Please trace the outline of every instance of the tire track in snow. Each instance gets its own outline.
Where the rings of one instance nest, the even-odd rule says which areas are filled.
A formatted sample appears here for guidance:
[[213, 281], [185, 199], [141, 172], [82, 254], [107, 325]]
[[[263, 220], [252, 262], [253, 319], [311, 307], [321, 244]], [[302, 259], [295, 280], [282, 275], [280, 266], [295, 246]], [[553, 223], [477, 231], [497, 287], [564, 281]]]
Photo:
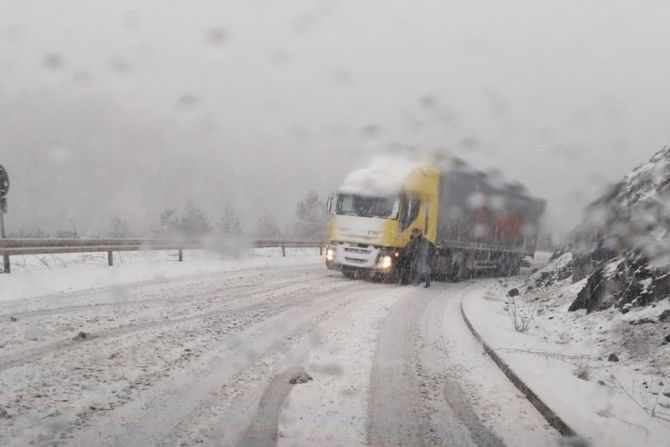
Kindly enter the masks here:
[[[249, 276], [240, 275], [240, 271], [231, 272], [230, 276], [234, 273], [236, 277], [227, 279], [228, 283], [211, 290], [205, 290], [195, 294], [185, 295], [179, 295], [169, 298], [164, 297], [118, 300], [113, 297], [130, 293], [140, 295], [147, 294], [142, 290], [154, 286], [161, 286], [158, 290], [151, 292], [157, 295], [164, 295], [170, 284], [180, 285], [187, 281], [202, 287], [206, 287], [208, 282], [219, 283], [222, 278], [208, 274], [199, 282], [193, 282], [195, 277], [188, 277], [182, 280], [181, 284], [175, 280], [153, 280], [130, 284], [55, 295], [47, 295], [27, 300], [19, 300], [7, 302], [3, 302], [3, 313], [0, 313], [0, 319], [13, 317], [20, 320], [30, 318], [56, 315], [79, 311], [96, 310], [108, 307], [116, 307], [138, 305], [172, 303], [183, 302], [184, 298], [195, 299], [210, 297], [214, 294], [226, 293], [232, 290], [252, 287], [256, 284], [248, 281], [255, 279], [265, 282], [280, 279], [279, 286], [296, 282], [295, 278], [285, 279], [286, 275], [296, 272], [305, 273], [304, 269], [283, 269], [269, 272], [275, 276], [268, 275], [268, 271], [262, 271]], [[82, 298], [89, 299], [98, 296], [112, 299], [110, 301], [87, 303], [63, 306], [49, 307], [52, 302], [56, 302]], [[14, 303], [24, 306], [28, 305], [33, 307], [45, 304], [44, 308], [11, 312], [6, 311]], [[319, 269], [313, 269], [312, 274], [319, 275], [307, 280], [316, 281], [323, 277], [323, 271]], [[224, 272], [223, 277], [228, 276]]]
[[[443, 329], [442, 323], [447, 301], [451, 297], [444, 290], [460, 287], [452, 284], [437, 284], [431, 289], [416, 289], [415, 293], [399, 302], [390, 314], [381, 331], [375, 356], [370, 388], [368, 442], [372, 446], [439, 446], [462, 447], [490, 446], [501, 447], [499, 440], [482, 426], [470, 410], [462, 396], [454, 393], [454, 385], [442, 374], [449, 364], [449, 359], [442, 350], [431, 349], [432, 345], [443, 343], [442, 337]], [[447, 392], [452, 399], [446, 399]]]
[[[287, 293], [283, 290], [273, 291], [268, 295], [259, 297], [263, 308], [256, 310], [245, 307], [237, 311], [233, 317], [235, 325], [219, 329], [220, 321], [209, 321], [206, 326], [192, 326], [188, 332], [169, 330], [166, 338], [158, 337], [157, 343], [148, 344], [146, 335], [97, 345], [93, 343], [81, 343], [86, 350], [66, 351], [62, 354], [26, 367], [8, 371], [3, 378], [5, 384], [15, 384], [19, 389], [7, 387], [0, 396], [0, 406], [7, 408], [14, 406], [13, 396], [21, 399], [21, 411], [9, 419], [0, 419], [0, 442], [9, 433], [22, 433], [23, 439], [15, 445], [23, 445], [29, 441], [45, 437], [38, 432], [45, 429], [53, 443], [68, 443], [70, 433], [89, 426], [90, 422], [117, 411], [124, 415], [124, 405], [133, 405], [144, 396], [151, 395], [157, 384], [171, 383], [181, 379], [185, 388], [197, 391], [200, 386], [197, 375], [206, 376], [216, 371], [201, 365], [208, 359], [223, 364], [224, 368], [236, 368], [257, 358], [253, 342], [246, 345], [241, 341], [250, 330], [259, 339], [290, 327], [304, 317], [303, 313], [314, 313], [336, 304], [343, 288], [354, 291], [367, 286], [324, 276], [319, 288], [303, 284]], [[31, 425], [18, 429], [11, 427], [26, 418], [37, 418], [36, 412], [47, 418], [52, 414], [63, 414], [56, 419], [68, 418], [71, 422], [55, 428]], [[166, 348], [174, 350], [175, 344], [183, 345], [185, 339], [195, 357], [163, 360]], [[87, 404], [82, 411], [76, 403], [103, 396], [107, 411], [90, 411]], [[49, 384], [34, 380], [45, 374], [70, 384], [64, 389], [42, 389]], [[100, 354], [116, 353], [119, 347], [131, 352], [122, 362], [99, 359]], [[193, 393], [185, 392], [180, 401], [173, 403], [175, 408], [190, 400]], [[211, 354], [226, 348], [231, 354], [227, 357]], [[74, 394], [67, 391], [73, 384], [78, 391]], [[315, 295], [320, 293], [325, 303], [315, 299]], [[129, 435], [126, 445], [136, 445]], [[90, 440], [82, 445], [99, 444]], [[131, 422], [142, 417], [141, 411]], [[34, 379], [24, 380], [26, 373]], [[173, 408], [167, 408], [165, 414], [169, 415]], [[155, 365], [147, 371], [144, 365]], [[282, 349], [283, 341], [274, 348]], [[280, 322], [272, 326], [269, 321]], [[113, 387], [115, 394], [108, 394]], [[107, 364], [106, 370], [99, 368]], [[47, 373], [44, 368], [53, 369]], [[117, 424], [113, 418], [110, 424]]]
[[[453, 296], [462, 288], [462, 284], [449, 284], [449, 293], [443, 293], [433, 298], [426, 308], [421, 324], [422, 343], [421, 356], [421, 376], [428, 390], [433, 407], [432, 418], [438, 436], [443, 439], [450, 439], [451, 445], [475, 445], [479, 447], [504, 447], [502, 441], [482, 423], [473, 410], [461, 384], [463, 367], [457, 364], [450, 354], [449, 346], [458, 341], [446, 339], [446, 334], [456, 326], [453, 319], [460, 320], [460, 313], [453, 313], [454, 303], [459, 301]], [[445, 318], [450, 311], [454, 318], [450, 318], [450, 328], [445, 327]], [[474, 349], [470, 355], [479, 356], [478, 350]], [[470, 335], [465, 333], [466, 338]]]
[[[105, 423], [106, 417], [100, 418], [91, 428], [80, 434], [74, 433], [78, 445], [86, 445], [94, 440], [97, 445], [139, 445], [174, 444], [168, 440], [178, 426], [189, 420], [198, 409], [208, 407], [219, 391], [247, 369], [257, 363], [263, 363], [265, 356], [272, 355], [285, 351], [285, 343], [295, 342], [308, 333], [319, 323], [356, 298], [351, 295], [371, 289], [371, 284], [349, 282], [348, 294], [341, 294], [342, 288], [315, 295], [315, 290], [304, 291], [302, 296], [294, 296], [288, 309], [235, 336], [233, 340], [221, 346], [217, 346], [189, 368], [149, 390], [146, 394], [109, 415], [115, 422], [114, 426]], [[280, 390], [279, 394], [268, 393], [268, 401], [276, 400], [283, 395]], [[185, 445], [196, 443], [192, 438]], [[250, 356], [249, 351], [261, 354]], [[240, 344], [243, 339], [245, 347], [241, 349]], [[266, 429], [272, 431], [271, 423]]]
[[411, 288], [391, 286], [381, 286], [370, 292], [324, 324], [319, 326], [319, 343], [313, 345], [304, 361], [300, 363], [314, 379], [293, 389], [281, 410], [278, 445], [282, 447], [312, 447], [316, 445], [363, 447], [368, 445], [366, 441], [369, 389], [374, 357], [380, 331], [395, 303], [412, 292]]
[[[269, 299], [279, 299], [283, 296], [292, 294], [311, 283], [318, 283], [319, 279], [305, 283], [297, 284], [293, 281], [286, 281], [287, 286], [273, 284], [269, 286], [265, 285], [248, 290], [242, 295], [236, 295], [233, 300], [221, 302], [224, 308], [218, 309], [178, 318], [171, 318], [126, 325], [91, 333], [87, 339], [71, 339], [60, 340], [28, 349], [24, 349], [20, 353], [7, 355], [0, 357], [0, 371], [19, 366], [59, 352], [71, 348], [76, 348], [85, 344], [95, 343], [105, 339], [111, 338], [158, 328], [175, 326], [202, 319], [211, 318], [230, 311], [233, 305], [242, 300], [269, 292], [282, 292], [281, 296], [274, 296]], [[258, 310], [263, 310], [267, 308], [266, 298], [262, 298], [260, 302], [247, 305], [235, 310], [235, 314]], [[347, 283], [342, 283], [341, 288], [347, 287]]]
[[[369, 309], [387, 308], [386, 303], [396, 298], [398, 289], [391, 286], [368, 283], [357, 283], [363, 286], [350, 291], [341, 304], [303, 326], [290, 336], [291, 346], [286, 352], [268, 352], [254, 366], [243, 371], [230, 381], [210, 400], [214, 402], [203, 406], [194, 413], [194, 417], [179, 425], [181, 434], [173, 444], [190, 445], [196, 442], [244, 447], [251, 446], [273, 446], [278, 444], [280, 433], [280, 420], [285, 422], [286, 414], [284, 407], [288, 394], [301, 393], [325, 379], [324, 375], [342, 375], [336, 363], [320, 366], [306, 363], [312, 352], [324, 350], [324, 335], [336, 333], [352, 333], [351, 325], [356, 321], [379, 318], [377, 313], [369, 314]], [[293, 374], [307, 370], [315, 380], [302, 384], [290, 385], [289, 380]], [[242, 431], [232, 428], [238, 425], [242, 427]], [[209, 433], [204, 440], [203, 432]], [[290, 440], [287, 445], [295, 445]]]
[[[95, 305], [76, 306], [71, 313], [53, 312], [49, 310], [36, 310], [26, 317], [17, 315], [18, 320], [10, 324], [0, 326], [0, 347], [3, 351], [3, 357], [19, 356], [36, 348], [44, 347], [46, 343], [52, 349], [62, 345], [69, 340], [62, 340], [63, 334], [70, 334], [69, 339], [79, 331], [100, 333], [117, 327], [127, 319], [133, 324], [151, 323], [158, 315], [162, 321], [186, 316], [205, 307], [216, 307], [225, 306], [238, 300], [248, 299], [248, 292], [258, 287], [258, 281], [251, 283], [239, 283], [221, 288], [212, 288], [213, 284], [207, 286], [212, 290], [195, 293], [179, 294], [179, 290], [170, 292], [167, 298], [129, 301], [120, 304], [110, 303]], [[298, 282], [304, 285], [317, 283], [323, 280], [323, 271], [321, 274], [297, 278], [264, 278], [263, 284], [273, 288], [280, 288], [293, 285]], [[29, 338], [27, 334], [36, 334], [35, 338]], [[142, 289], [136, 289], [134, 293], [141, 293]]]
[[240, 438], [236, 445], [239, 447], [246, 447], [250, 446], [259, 447], [273, 447], [277, 444], [278, 438], [279, 415], [282, 405], [294, 386], [290, 382], [291, 377], [299, 373], [305, 371], [301, 368], [293, 367], [274, 377], [266, 387], [264, 392], [259, 402], [258, 409], [251, 422]]
[[427, 305], [435, 294], [435, 289], [428, 289], [404, 298], [393, 308], [383, 326], [379, 336], [374, 362], [370, 386], [368, 433], [368, 443], [372, 446], [386, 447], [390, 445], [414, 447], [437, 445], [431, 435], [431, 426], [427, 410], [422, 404], [424, 391], [419, 386], [417, 366], [418, 323]]

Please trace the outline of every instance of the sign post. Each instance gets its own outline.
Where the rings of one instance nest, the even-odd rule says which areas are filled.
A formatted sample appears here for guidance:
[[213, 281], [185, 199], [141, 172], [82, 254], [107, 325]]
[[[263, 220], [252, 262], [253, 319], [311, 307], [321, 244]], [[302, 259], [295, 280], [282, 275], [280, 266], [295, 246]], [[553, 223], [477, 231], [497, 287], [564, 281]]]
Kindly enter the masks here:
[[[7, 200], [6, 196], [9, 190], [9, 177], [7, 172], [1, 164], [0, 167], [0, 238], [4, 239], [6, 236], [5, 230], [4, 215], [7, 211]], [[11, 269], [9, 255], [4, 254], [3, 257], [3, 269], [4, 273], [10, 273]]]

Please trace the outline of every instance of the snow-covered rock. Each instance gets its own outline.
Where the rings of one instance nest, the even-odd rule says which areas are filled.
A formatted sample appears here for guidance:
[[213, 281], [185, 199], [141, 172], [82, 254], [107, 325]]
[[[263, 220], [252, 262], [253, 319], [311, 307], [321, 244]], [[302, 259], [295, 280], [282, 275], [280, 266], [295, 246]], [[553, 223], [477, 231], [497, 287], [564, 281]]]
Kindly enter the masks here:
[[587, 254], [601, 260], [632, 249], [643, 252], [645, 256], [659, 264], [668, 265], [670, 249], [670, 157], [670, 146], [656, 153], [648, 162], [639, 166], [603, 195], [588, 206], [583, 223], [572, 233], [572, 247], [580, 254]]
[[625, 312], [632, 307], [649, 305], [670, 296], [670, 165], [670, 146], [657, 153], [647, 162], [637, 167], [621, 181], [588, 207], [584, 221], [572, 234], [570, 244], [574, 257], [572, 264], [572, 273], [574, 282], [588, 277], [587, 283], [570, 307], [571, 311], [585, 309], [589, 312], [615, 306]]

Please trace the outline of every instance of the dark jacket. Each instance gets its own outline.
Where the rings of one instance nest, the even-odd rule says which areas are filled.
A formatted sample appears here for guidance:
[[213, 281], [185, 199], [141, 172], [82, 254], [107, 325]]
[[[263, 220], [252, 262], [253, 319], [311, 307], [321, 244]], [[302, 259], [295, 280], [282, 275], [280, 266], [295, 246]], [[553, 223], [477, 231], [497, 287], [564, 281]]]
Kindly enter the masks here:
[[405, 254], [409, 264], [412, 276], [419, 275], [425, 276], [432, 274], [432, 269], [433, 261], [437, 251], [436, 246], [423, 235], [419, 235], [410, 241], [406, 247]]

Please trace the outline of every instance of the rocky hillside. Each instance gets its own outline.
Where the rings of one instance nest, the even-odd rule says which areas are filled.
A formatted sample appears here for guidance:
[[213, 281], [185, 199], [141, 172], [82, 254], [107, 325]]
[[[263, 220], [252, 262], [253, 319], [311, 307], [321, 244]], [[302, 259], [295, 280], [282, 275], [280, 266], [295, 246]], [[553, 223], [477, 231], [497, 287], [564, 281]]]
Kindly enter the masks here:
[[[525, 278], [517, 278], [503, 284], [509, 290], [505, 306], [513, 323], [525, 315], [528, 323], [524, 329], [522, 351], [550, 356], [575, 367], [570, 374], [585, 382], [581, 399], [575, 395], [575, 410], [591, 408], [594, 424], [606, 423], [615, 418], [628, 426], [627, 430], [640, 430], [640, 442], [627, 445], [665, 445], [656, 443], [644, 444], [645, 436], [670, 426], [670, 148], [666, 148], [638, 167], [588, 207], [583, 223], [574, 230], [565, 249], [555, 252], [550, 261]], [[561, 377], [569, 384], [572, 377]], [[515, 322], [513, 328], [520, 331]]]
[[571, 235], [569, 249], [573, 254], [573, 259], [569, 267], [574, 283], [588, 277], [588, 279], [569, 310], [586, 309], [590, 312], [615, 306], [625, 313], [634, 306], [644, 306], [670, 297], [670, 146], [658, 152], [647, 162], [636, 168], [620, 182], [588, 207], [584, 221]]

